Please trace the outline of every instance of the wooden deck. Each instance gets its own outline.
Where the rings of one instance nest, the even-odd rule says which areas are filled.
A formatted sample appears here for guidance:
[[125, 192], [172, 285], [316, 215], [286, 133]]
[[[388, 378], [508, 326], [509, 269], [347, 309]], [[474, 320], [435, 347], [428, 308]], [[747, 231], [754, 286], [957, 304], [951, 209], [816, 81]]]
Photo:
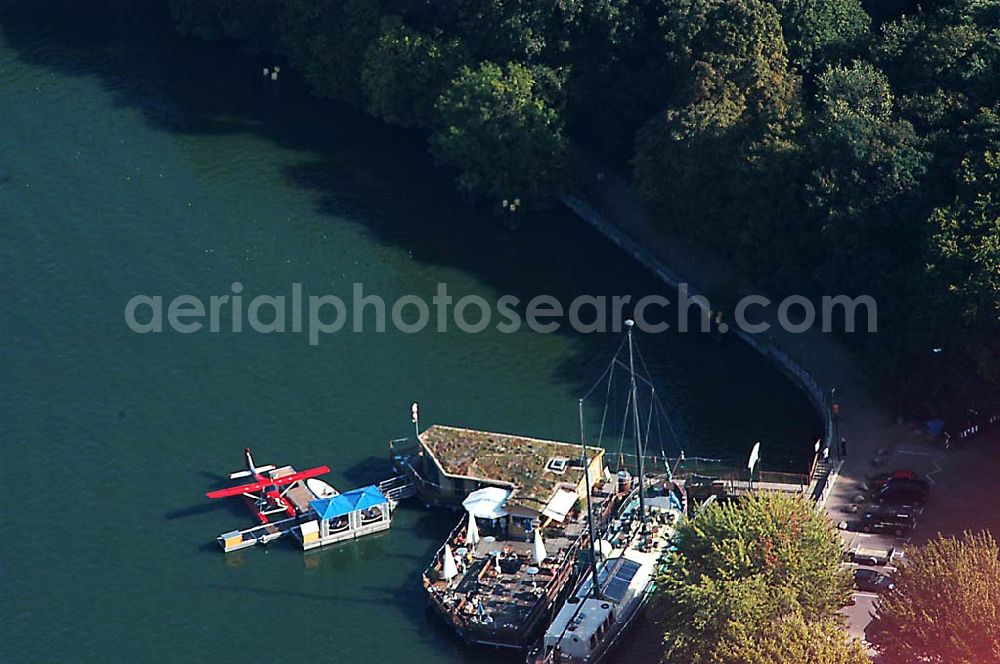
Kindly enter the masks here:
[[311, 491], [301, 482], [295, 482], [284, 496], [295, 508], [300, 514], [305, 515], [309, 513], [310, 509], [309, 502], [317, 499]]
[[[457, 632], [466, 642], [501, 647], [522, 648], [527, 646], [561, 597], [572, 588], [578, 569], [576, 562], [580, 545], [584, 542], [587, 531], [585, 515], [580, 515], [564, 527], [546, 529], [544, 544], [549, 557], [539, 566], [533, 562], [533, 539], [526, 536], [514, 537], [484, 527], [479, 542], [470, 548], [466, 540], [467, 518], [462, 518], [447, 540], [460, 572], [450, 582], [441, 579], [444, 546], [438, 552], [422, 578], [432, 606]], [[615, 497], [594, 495], [595, 512], [606, 518], [620, 499]]]

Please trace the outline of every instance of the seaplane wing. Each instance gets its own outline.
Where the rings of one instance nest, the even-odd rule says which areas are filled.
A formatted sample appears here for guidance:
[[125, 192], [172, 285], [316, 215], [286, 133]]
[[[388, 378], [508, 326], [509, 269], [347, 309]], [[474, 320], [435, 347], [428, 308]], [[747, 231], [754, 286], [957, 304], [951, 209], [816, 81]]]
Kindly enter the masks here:
[[280, 486], [326, 474], [331, 470], [325, 465], [293, 473], [270, 481], [269, 486]]
[[330, 469], [326, 466], [318, 467], [294, 473], [277, 478], [259, 481], [252, 483], [213, 491], [206, 494], [209, 499], [216, 499], [241, 495], [247, 493], [256, 493], [274, 487], [282, 486], [328, 473]]
[[213, 491], [206, 494], [207, 498], [212, 499], [217, 499], [241, 495], [245, 493], [255, 493], [263, 490], [272, 485], [268, 482], [257, 482], [250, 484], [244, 485]]

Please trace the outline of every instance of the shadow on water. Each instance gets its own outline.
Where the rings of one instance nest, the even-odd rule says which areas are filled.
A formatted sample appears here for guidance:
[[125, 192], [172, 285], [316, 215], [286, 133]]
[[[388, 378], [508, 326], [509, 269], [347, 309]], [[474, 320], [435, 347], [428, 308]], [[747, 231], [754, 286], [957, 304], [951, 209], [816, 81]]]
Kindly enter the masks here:
[[[208, 43], [176, 35], [165, 9], [136, 8], [124, 0], [107, 0], [105, 10], [78, 3], [50, 3], [44, 9], [22, 5], [2, 10], [2, 36], [24, 61], [73, 76], [96, 75], [119, 106], [137, 109], [152, 127], [169, 132], [195, 135], [252, 134], [302, 156], [298, 162], [284, 167], [287, 181], [311, 195], [319, 212], [340, 223], [357, 223], [372, 238], [383, 245], [405, 248], [421, 264], [459, 269], [499, 292], [516, 296], [524, 303], [544, 291], [567, 303], [579, 295], [641, 295], [662, 291], [663, 285], [566, 211], [559, 209], [526, 221], [516, 233], [505, 228], [490, 213], [463, 205], [446, 170], [433, 167], [423, 134], [395, 129], [337, 104], [312, 98], [293, 72], [284, 75], [281, 99], [268, 98], [260, 88], [260, 64], [273, 64], [275, 58], [245, 53], [231, 43]], [[674, 423], [682, 438], [700, 438], [685, 421], [685, 401], [694, 397], [721, 404], [720, 394], [688, 395], [674, 387], [668, 368], [681, 376], [727, 376], [735, 364], [756, 375], [777, 373], [732, 338], [716, 343], [701, 335], [668, 333], [669, 338], [645, 345], [655, 379], [679, 416]], [[582, 394], [601, 371], [619, 340], [604, 334], [575, 334], [564, 325], [558, 333], [572, 336], [571, 352], [558, 365], [555, 378]], [[746, 410], [775, 409], [774, 397], [754, 393]], [[370, 481], [368, 467], [351, 468], [351, 480]], [[657, 356], [664, 353], [670, 357], [662, 363]], [[810, 409], [801, 396], [802, 411]], [[796, 469], [806, 461], [794, 460]], [[772, 374], [770, 383], [781, 382]]]
[[273, 598], [304, 599], [314, 601], [383, 605], [395, 605], [406, 609], [407, 603], [401, 599], [385, 593], [383, 589], [375, 588], [365, 588], [365, 594], [358, 596], [341, 595], [330, 593], [315, 593], [298, 591], [280, 590], [268, 588], [215, 584], [209, 584], [209, 588], [237, 594], [253, 595], [262, 598]]
[[388, 453], [384, 456], [369, 456], [346, 468], [341, 469], [341, 475], [347, 480], [345, 486], [356, 487], [378, 483], [388, 478], [392, 471]]
[[[519, 233], [510, 232], [489, 213], [463, 204], [455, 189], [450, 172], [433, 166], [423, 133], [393, 128], [339, 104], [313, 98], [293, 72], [284, 73], [281, 99], [270, 99], [260, 90], [259, 63], [272, 63], [276, 58], [242, 53], [234, 44], [207, 43], [177, 35], [165, 13], [114, 2], [104, 9], [57, 1], [42, 8], [27, 6], [1, 9], [3, 39], [27, 62], [73, 76], [97, 76], [117, 105], [138, 110], [149, 125], [166, 132], [196, 135], [251, 134], [303, 155], [302, 162], [285, 167], [287, 181], [315, 195], [319, 212], [361, 223], [370, 237], [385, 245], [407, 248], [412, 258], [425, 264], [457, 268], [526, 301], [539, 293], [538, 283], [563, 283], [568, 272], [574, 274], [573, 294], [608, 292], [608, 284], [622, 284], [619, 265], [607, 266], [607, 244], [587, 240], [585, 251], [561, 251], [550, 243], [566, 230], [580, 231], [580, 224], [562, 209], [528, 221]], [[615, 343], [593, 334], [585, 350], [607, 351]], [[563, 377], [583, 385], [579, 362], [567, 362]], [[529, 263], [531, 270], [511, 269]]]
[[225, 507], [218, 502], [208, 502], [184, 508], [179, 508], [168, 512], [163, 516], [169, 520], [198, 516], [217, 511]]
[[231, 479], [227, 475], [205, 470], [199, 470], [198, 474], [208, 479], [212, 482], [212, 488], [227, 486], [231, 483]]

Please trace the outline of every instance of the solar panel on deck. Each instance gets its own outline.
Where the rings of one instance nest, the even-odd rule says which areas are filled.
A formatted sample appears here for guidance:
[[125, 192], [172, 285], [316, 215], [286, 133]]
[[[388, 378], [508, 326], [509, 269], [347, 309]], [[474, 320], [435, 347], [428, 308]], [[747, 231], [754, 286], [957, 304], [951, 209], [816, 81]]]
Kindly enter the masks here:
[[[621, 601], [625, 594], [631, 581], [640, 568], [639, 563], [626, 559], [617, 559], [608, 561], [599, 576], [603, 593], [606, 598], [616, 602]], [[608, 574], [613, 571], [614, 576], [608, 580]]]

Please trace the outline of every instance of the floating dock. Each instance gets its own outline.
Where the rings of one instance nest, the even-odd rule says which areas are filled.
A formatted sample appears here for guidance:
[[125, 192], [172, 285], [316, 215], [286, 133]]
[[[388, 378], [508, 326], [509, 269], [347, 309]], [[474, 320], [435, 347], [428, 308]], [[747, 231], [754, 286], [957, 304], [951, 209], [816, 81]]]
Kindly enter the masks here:
[[289, 499], [299, 510], [299, 505], [305, 505], [301, 515], [219, 535], [217, 541], [226, 553], [261, 544], [266, 545], [291, 533], [306, 551], [339, 542], [386, 530], [391, 527], [391, 512], [389, 500], [379, 491], [378, 487], [371, 485], [326, 498], [318, 499], [303, 485], [297, 497]]
[[355, 538], [389, 529], [391, 524], [391, 511], [389, 501], [376, 486], [370, 485], [328, 498], [310, 501], [311, 519], [302, 523], [291, 530], [302, 546], [303, 550], [309, 550], [329, 544]]
[[[210, 492], [208, 498], [242, 497], [261, 523], [249, 528], [227, 532], [216, 538], [220, 546], [226, 553], [261, 544], [266, 545], [292, 532], [304, 551], [389, 529], [391, 524], [391, 512], [396, 500], [410, 493], [413, 488], [402, 478], [392, 478], [384, 483], [389, 498], [379, 486], [371, 485], [341, 493], [315, 476], [329, 472], [326, 465], [298, 473], [291, 465], [276, 468], [272, 465], [256, 466], [248, 447], [244, 450], [247, 468], [230, 474], [230, 479], [253, 478], [251, 483]], [[285, 514], [280, 520], [271, 520], [271, 515]]]

